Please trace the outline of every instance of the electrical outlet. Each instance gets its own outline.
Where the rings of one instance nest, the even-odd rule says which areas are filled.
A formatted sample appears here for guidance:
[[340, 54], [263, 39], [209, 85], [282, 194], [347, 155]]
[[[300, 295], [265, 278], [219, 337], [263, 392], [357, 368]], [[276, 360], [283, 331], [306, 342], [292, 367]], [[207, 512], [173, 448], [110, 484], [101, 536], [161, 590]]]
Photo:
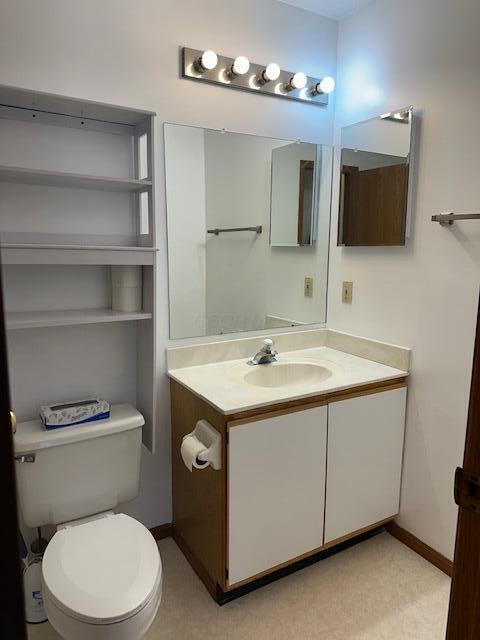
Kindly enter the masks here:
[[353, 293], [353, 282], [349, 281], [344, 281], [342, 285], [342, 302], [345, 303], [352, 303]]
[[313, 295], [313, 277], [306, 276], [304, 279], [304, 296], [307, 297], [312, 297]]

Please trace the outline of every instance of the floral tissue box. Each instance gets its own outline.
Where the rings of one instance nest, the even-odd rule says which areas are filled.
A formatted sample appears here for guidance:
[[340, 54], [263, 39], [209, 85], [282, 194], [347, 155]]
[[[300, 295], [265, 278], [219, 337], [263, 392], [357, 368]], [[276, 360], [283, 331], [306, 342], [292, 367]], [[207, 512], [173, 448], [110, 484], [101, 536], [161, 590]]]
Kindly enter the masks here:
[[99, 398], [93, 398], [84, 400], [52, 405], [44, 405], [40, 407], [40, 418], [44, 426], [47, 430], [87, 423], [94, 421], [106, 419], [110, 417], [110, 404], [106, 401]]

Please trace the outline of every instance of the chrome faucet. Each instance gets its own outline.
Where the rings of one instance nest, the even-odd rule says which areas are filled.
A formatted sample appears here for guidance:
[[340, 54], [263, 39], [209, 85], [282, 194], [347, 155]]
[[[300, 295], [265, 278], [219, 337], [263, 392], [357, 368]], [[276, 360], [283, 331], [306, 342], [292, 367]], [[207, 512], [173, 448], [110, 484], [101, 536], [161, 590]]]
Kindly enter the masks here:
[[247, 362], [248, 365], [253, 365], [268, 364], [276, 361], [276, 357], [277, 353], [273, 348], [273, 340], [267, 338], [264, 341], [262, 348], [250, 359]]

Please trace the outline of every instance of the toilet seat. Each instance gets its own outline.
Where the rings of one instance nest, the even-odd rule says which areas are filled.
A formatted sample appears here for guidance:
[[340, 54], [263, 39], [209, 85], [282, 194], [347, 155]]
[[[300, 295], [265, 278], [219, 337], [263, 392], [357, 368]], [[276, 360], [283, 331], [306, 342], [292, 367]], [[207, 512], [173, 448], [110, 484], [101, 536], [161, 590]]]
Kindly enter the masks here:
[[68, 617], [90, 625], [110, 625], [124, 621], [138, 614], [156, 597], [161, 586], [162, 574], [161, 560], [155, 540], [149, 531], [139, 522], [124, 514], [111, 514], [102, 518], [73, 525], [56, 532], [46, 550], [42, 565], [44, 596]]

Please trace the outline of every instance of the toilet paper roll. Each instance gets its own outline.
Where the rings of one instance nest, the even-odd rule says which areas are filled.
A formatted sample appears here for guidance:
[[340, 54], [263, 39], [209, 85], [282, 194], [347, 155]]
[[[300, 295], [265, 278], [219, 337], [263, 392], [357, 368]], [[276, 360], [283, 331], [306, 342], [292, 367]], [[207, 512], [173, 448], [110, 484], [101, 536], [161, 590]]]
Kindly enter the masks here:
[[114, 265], [111, 267], [112, 285], [112, 310], [124, 312], [137, 312], [142, 310], [142, 267], [137, 265]]
[[117, 287], [142, 287], [142, 267], [137, 265], [113, 265], [111, 268], [112, 282], [112, 286]]
[[191, 473], [193, 467], [198, 468], [204, 468], [208, 463], [197, 462], [197, 456], [201, 453], [207, 450], [207, 447], [194, 436], [192, 435], [188, 435], [183, 439], [181, 447], [181, 454], [184, 464]]
[[139, 312], [142, 308], [142, 287], [120, 287], [114, 286], [112, 289], [112, 310], [124, 312]]

